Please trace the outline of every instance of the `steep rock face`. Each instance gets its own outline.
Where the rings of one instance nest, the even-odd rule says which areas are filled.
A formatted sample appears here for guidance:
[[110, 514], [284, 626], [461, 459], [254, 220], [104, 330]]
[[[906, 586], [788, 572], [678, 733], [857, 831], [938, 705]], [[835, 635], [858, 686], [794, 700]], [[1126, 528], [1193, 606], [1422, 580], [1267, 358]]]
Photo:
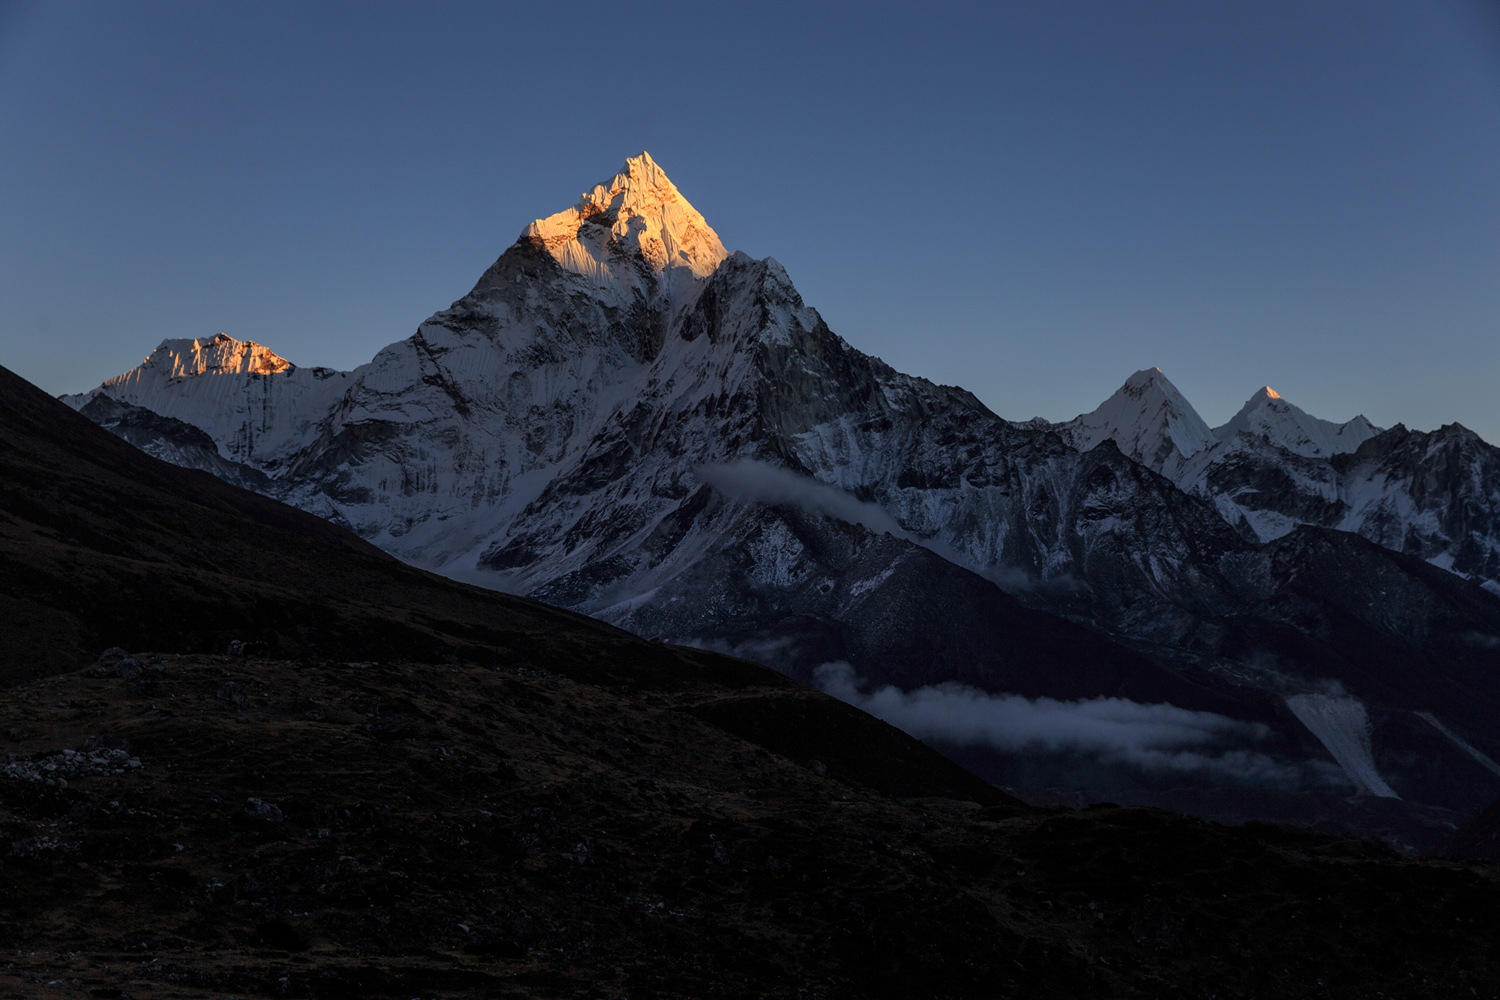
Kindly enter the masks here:
[[1355, 532], [1390, 549], [1417, 556], [1441, 568], [1484, 583], [1487, 588], [1500, 595], [1500, 473], [1500, 451], [1455, 422], [1430, 433], [1409, 431], [1400, 425], [1365, 442], [1355, 453], [1334, 459], [1346, 511], [1332, 526]]
[[1336, 522], [1348, 508], [1341, 498], [1339, 476], [1327, 458], [1301, 455], [1261, 435], [1243, 432], [1231, 435], [1181, 465], [1173, 479], [1183, 490], [1211, 501], [1224, 519], [1252, 541], [1269, 541], [1283, 536], [1302, 524], [1327, 524]]
[[1254, 541], [1278, 539], [1301, 524], [1326, 526], [1352, 532], [1392, 550], [1413, 555], [1500, 593], [1500, 451], [1455, 423], [1430, 433], [1413, 432], [1400, 425], [1365, 440], [1355, 451], [1315, 457], [1299, 455], [1253, 435], [1238, 433], [1190, 460], [1176, 478], [1182, 489], [1213, 501], [1223, 517]]
[[1266, 386], [1253, 395], [1231, 420], [1213, 431], [1216, 442], [1188, 459], [1175, 470], [1172, 478], [1183, 489], [1212, 501], [1223, 517], [1251, 540], [1267, 541], [1282, 537], [1300, 524], [1336, 525], [1349, 508], [1333, 459], [1352, 452], [1380, 431], [1360, 415], [1340, 425], [1313, 417]]

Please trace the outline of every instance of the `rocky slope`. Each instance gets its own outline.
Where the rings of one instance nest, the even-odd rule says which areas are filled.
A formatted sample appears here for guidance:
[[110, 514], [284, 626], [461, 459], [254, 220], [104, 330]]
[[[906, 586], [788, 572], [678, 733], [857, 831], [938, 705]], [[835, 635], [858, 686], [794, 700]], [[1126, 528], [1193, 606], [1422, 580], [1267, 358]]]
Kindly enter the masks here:
[[[1493, 939], [1500, 927], [1493, 866], [1401, 858], [1374, 845], [1259, 824], [1231, 830], [1149, 809], [1031, 809], [858, 710], [746, 661], [643, 640], [578, 615], [417, 572], [320, 519], [143, 455], [0, 369], [0, 649], [29, 651], [29, 671], [9, 671], [0, 704], [0, 994], [23, 996], [469, 997], [991, 995], [1305, 997], [1496, 995]], [[78, 654], [101, 635], [158, 644], [170, 652]], [[225, 654], [225, 634], [250, 638], [260, 652]], [[43, 651], [38, 634], [65, 639]]]
[[[0, 946], [0, 992], [15, 996], [476, 997], [772, 996], [1367, 997], [1497, 996], [1500, 895], [1495, 866], [1403, 858], [1364, 843], [1258, 824], [1230, 829], [1147, 809], [1036, 810], [1020, 807], [889, 727], [761, 668], [694, 672], [680, 652], [640, 641], [602, 655], [544, 647], [496, 666], [138, 654], [138, 678], [113, 655], [94, 667], [12, 688], [0, 705]], [[125, 757], [103, 774], [89, 761]]]

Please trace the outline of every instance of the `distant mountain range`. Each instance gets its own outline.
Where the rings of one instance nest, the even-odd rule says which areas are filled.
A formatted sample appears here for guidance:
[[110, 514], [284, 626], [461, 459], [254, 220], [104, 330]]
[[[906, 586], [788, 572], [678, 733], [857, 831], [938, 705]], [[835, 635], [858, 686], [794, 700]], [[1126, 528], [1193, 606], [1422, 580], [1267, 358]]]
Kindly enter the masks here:
[[1169, 803], [1219, 817], [1283, 816], [1417, 839], [1454, 824], [1500, 794], [1500, 450], [1455, 424], [1431, 433], [1318, 420], [1264, 388], [1225, 426], [1211, 430], [1158, 369], [1139, 372], [1097, 410], [1061, 424], [1005, 421], [964, 390], [901, 374], [835, 336], [776, 261], [731, 252], [646, 153], [564, 212], [533, 222], [463, 298], [353, 372], [300, 368], [260, 345], [223, 336], [165, 341], [138, 368], [64, 402], [145, 451], [315, 512], [417, 566], [580, 611], [641, 634], [742, 654], [834, 692], [919, 734], [994, 780], [1034, 792]]
[[1431, 433], [1411, 432], [1402, 425], [1383, 431], [1360, 415], [1340, 425], [1313, 417], [1266, 386], [1253, 395], [1227, 424], [1211, 430], [1158, 368], [1138, 372], [1097, 410], [1052, 427], [1066, 435], [1074, 446], [1085, 451], [1108, 439], [1133, 459], [1171, 479], [1181, 490], [1211, 501], [1226, 520], [1251, 541], [1273, 541], [1303, 524], [1331, 527], [1358, 534], [1382, 546], [1419, 557], [1500, 593], [1500, 451], [1455, 422]]

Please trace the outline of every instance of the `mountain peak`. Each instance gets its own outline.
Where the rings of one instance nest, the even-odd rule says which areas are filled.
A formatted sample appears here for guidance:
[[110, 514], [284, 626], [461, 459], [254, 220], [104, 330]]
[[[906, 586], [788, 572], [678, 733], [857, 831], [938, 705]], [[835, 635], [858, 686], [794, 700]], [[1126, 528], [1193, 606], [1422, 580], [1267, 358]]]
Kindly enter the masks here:
[[592, 278], [601, 285], [620, 284], [637, 285], [635, 270], [626, 261], [644, 262], [658, 276], [672, 272], [705, 279], [730, 254], [701, 214], [684, 197], [646, 151], [628, 159], [616, 175], [582, 194], [575, 207], [531, 223], [521, 237], [546, 250], [565, 268]]
[[1183, 459], [1214, 444], [1213, 433], [1191, 405], [1160, 369], [1154, 367], [1134, 372], [1113, 395], [1096, 409], [1069, 422], [1074, 444], [1081, 450], [1087, 450], [1107, 439], [1114, 441], [1123, 453], [1159, 472], [1173, 468]]
[[1341, 425], [1314, 417], [1281, 396], [1268, 386], [1264, 386], [1250, 397], [1238, 413], [1229, 422], [1213, 430], [1214, 437], [1221, 442], [1241, 432], [1260, 437], [1271, 443], [1294, 453], [1309, 457], [1323, 457], [1355, 451], [1363, 441], [1380, 431], [1361, 415]]
[[[143, 363], [142, 368], [167, 369], [167, 374], [172, 378], [206, 374], [270, 374], [292, 370], [297, 367], [264, 346], [252, 341], [240, 341], [222, 332], [212, 337], [202, 338], [169, 338], [164, 340]], [[107, 385], [129, 378], [132, 372], [104, 384]]]
[[1148, 400], [1148, 405], [1157, 405], [1164, 401], [1192, 413], [1195, 418], [1196, 413], [1182, 394], [1158, 366], [1147, 369], [1142, 369], [1132, 374], [1112, 396], [1110, 400]]
[[1177, 392], [1159, 366], [1150, 368], [1138, 370], [1127, 379], [1119, 391], [1133, 395], [1138, 395], [1154, 386], [1159, 387], [1163, 385], [1172, 392]]
[[615, 180], [622, 178], [632, 179], [644, 185], [666, 189], [679, 196], [677, 190], [665, 173], [650, 155], [648, 151], [643, 150], [639, 155], [627, 158], [621, 170], [616, 176]]

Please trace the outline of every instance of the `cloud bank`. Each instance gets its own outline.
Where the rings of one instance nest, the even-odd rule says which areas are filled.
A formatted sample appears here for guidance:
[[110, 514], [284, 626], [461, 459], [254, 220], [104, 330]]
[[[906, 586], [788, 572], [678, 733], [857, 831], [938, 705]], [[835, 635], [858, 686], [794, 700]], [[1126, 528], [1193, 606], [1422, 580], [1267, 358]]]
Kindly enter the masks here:
[[1003, 751], [1075, 752], [1094, 757], [1105, 763], [1123, 763], [1151, 772], [1200, 773], [1239, 783], [1292, 787], [1302, 783], [1303, 767], [1279, 762], [1244, 745], [1270, 736], [1269, 728], [1207, 712], [1185, 710], [1169, 704], [1145, 704], [1119, 698], [1099, 698], [1070, 702], [991, 693], [953, 682], [908, 691], [888, 686], [866, 693], [850, 664], [835, 661], [818, 667], [813, 677], [819, 689], [886, 721], [917, 738], [965, 747], [983, 746]]

